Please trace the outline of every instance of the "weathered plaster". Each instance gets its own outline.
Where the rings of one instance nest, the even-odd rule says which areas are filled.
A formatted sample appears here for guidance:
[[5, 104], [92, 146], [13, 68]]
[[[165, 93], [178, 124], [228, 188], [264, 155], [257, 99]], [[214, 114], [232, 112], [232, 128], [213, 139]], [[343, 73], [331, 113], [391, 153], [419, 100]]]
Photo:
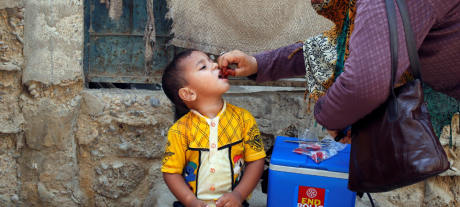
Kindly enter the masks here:
[[34, 8], [26, 10], [25, 14], [26, 18], [25, 43], [24, 53], [27, 60], [25, 66], [23, 77], [23, 82], [26, 83], [32, 80], [48, 85], [53, 84], [60, 84], [79, 80], [83, 80], [82, 73], [83, 30], [83, 4], [82, 0], [65, 1], [52, 0], [54, 1], [44, 0], [28, 0], [24, 2], [26, 8]]

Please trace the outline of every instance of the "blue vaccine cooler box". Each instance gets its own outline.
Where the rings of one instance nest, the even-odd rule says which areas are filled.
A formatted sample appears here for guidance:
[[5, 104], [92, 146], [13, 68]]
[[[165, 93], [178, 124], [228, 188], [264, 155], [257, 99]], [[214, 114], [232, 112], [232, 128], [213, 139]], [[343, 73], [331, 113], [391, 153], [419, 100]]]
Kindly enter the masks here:
[[350, 145], [341, 151], [336, 155], [317, 164], [307, 156], [294, 153], [293, 150], [298, 147], [298, 143], [292, 143], [284, 142], [284, 140], [297, 140], [297, 138], [281, 137], [277, 137], [275, 143], [269, 167], [268, 196], [267, 207], [348, 207], [355, 206], [356, 197], [356, 193], [347, 189], [348, 180], [350, 149]]

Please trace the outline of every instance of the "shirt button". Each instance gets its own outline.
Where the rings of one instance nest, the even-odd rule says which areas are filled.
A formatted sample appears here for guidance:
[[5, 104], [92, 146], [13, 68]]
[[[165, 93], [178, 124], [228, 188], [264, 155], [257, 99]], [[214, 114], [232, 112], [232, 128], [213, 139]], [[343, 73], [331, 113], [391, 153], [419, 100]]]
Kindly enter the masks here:
[[210, 189], [211, 191], [215, 191], [215, 187], [211, 187]]
[[214, 143], [212, 143], [211, 146], [211, 148], [216, 148], [216, 144]]
[[216, 125], [215, 121], [214, 123], [213, 121], [211, 124], [212, 127], [215, 127]]
[[210, 171], [212, 173], [216, 172], [215, 171], [215, 168], [211, 168]]

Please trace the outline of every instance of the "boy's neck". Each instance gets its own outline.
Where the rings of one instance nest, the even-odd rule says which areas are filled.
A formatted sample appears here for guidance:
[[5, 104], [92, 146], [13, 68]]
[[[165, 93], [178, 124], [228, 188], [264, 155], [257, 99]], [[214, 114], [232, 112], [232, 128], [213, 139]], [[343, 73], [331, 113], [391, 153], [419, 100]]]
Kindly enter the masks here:
[[215, 118], [220, 111], [222, 110], [224, 102], [222, 98], [220, 96], [218, 97], [208, 97], [204, 99], [197, 99], [196, 102], [193, 107], [190, 107], [193, 109], [197, 111], [202, 115], [207, 117], [211, 119]]

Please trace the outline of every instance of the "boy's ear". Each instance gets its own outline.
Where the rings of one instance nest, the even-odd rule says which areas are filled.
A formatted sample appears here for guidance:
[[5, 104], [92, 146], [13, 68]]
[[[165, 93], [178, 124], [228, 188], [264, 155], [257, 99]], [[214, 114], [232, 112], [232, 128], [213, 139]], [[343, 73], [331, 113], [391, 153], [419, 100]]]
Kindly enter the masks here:
[[179, 89], [179, 95], [182, 100], [190, 102], [193, 101], [195, 101], [197, 97], [197, 95], [194, 91], [187, 87], [186, 87]]

